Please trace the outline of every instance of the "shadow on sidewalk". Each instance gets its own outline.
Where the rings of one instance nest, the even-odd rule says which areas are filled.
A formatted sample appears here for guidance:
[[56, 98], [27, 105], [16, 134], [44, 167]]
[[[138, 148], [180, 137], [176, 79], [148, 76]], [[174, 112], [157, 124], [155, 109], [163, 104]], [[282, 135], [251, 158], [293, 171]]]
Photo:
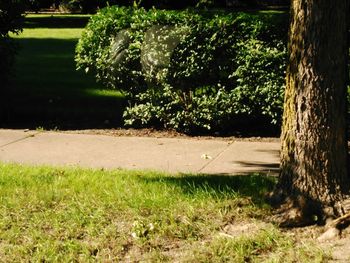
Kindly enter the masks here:
[[238, 161], [233, 162], [245, 168], [248, 168], [248, 173], [250, 169], [252, 171], [257, 171], [257, 170], [262, 173], [273, 174], [278, 174], [279, 170], [279, 164], [277, 163], [268, 163], [256, 162]]

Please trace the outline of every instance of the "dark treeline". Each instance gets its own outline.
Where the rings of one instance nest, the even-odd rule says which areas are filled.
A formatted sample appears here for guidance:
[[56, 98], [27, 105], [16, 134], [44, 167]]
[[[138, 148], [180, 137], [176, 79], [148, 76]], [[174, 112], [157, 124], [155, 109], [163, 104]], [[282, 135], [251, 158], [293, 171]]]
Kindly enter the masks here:
[[95, 12], [97, 9], [102, 8], [108, 5], [130, 6], [136, 3], [137, 5], [148, 9], [153, 7], [161, 9], [182, 9], [191, 7], [208, 8], [241, 8], [250, 9], [263, 8], [269, 6], [288, 6], [291, 0], [189, 0], [185, 1], [171, 0], [141, 0], [137, 1], [131, 0], [25, 0], [27, 9], [31, 11], [39, 11], [43, 9], [54, 9], [62, 11], [80, 12], [89, 13]]

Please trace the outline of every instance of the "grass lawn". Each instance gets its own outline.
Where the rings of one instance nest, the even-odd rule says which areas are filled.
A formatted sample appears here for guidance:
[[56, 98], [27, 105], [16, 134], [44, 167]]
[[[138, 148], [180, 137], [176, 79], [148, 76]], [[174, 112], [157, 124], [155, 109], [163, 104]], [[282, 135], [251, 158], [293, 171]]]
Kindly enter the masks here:
[[19, 48], [17, 57], [14, 88], [10, 91], [8, 103], [9, 113], [8, 121], [1, 126], [10, 127], [34, 128], [38, 127], [66, 129], [77, 128], [95, 128], [113, 126], [117, 126], [121, 124], [122, 111], [125, 104], [123, 96], [118, 92], [104, 89], [101, 85], [97, 84], [92, 76], [88, 76], [84, 73], [76, 71], [74, 59], [75, 46], [89, 17], [85, 15], [27, 15], [23, 32], [19, 35], [14, 37]]
[[242, 176], [204, 176], [185, 175], [171, 176], [166, 174], [151, 172], [142, 172], [87, 170], [67, 168], [31, 167], [0, 163], [0, 257], [3, 262], [176, 262], [320, 262], [328, 256], [312, 243], [298, 242], [294, 236], [278, 229], [268, 221], [272, 210], [263, 202], [263, 195], [274, 186], [273, 180], [260, 175]]

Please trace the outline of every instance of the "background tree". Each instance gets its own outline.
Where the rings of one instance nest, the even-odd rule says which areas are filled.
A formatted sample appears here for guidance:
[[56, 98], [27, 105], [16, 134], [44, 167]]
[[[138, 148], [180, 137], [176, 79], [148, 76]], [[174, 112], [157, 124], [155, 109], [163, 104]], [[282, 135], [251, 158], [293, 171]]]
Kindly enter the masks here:
[[22, 14], [24, 10], [24, 6], [22, 1], [20, 0], [0, 0], [0, 36], [3, 37], [7, 37], [9, 32], [17, 33], [21, 31], [23, 19]]
[[33, 11], [38, 11], [41, 9], [54, 8], [59, 9], [62, 11], [67, 11], [89, 13], [94, 13], [97, 9], [102, 8], [108, 5], [110, 6], [114, 5], [123, 6], [132, 6], [135, 1], [138, 5], [149, 9], [153, 7], [160, 9], [181, 9], [197, 7], [202, 8], [204, 7], [209, 8], [235, 8], [252, 9], [275, 5], [276, 6], [288, 6], [291, 0], [189, 0], [185, 1], [171, 0], [143, 0], [139, 1], [129, 0], [24, 0], [26, 3], [27, 9]]
[[21, 31], [23, 19], [22, 15], [21, 15], [24, 10], [24, 6], [20, 0], [0, 0], [0, 93], [1, 91], [0, 100], [0, 121], [5, 114], [5, 110], [7, 101], [6, 97], [6, 93], [9, 83], [13, 64], [15, 51], [15, 47], [13, 41], [10, 39], [9, 34], [10, 32], [14, 33], [18, 33]]
[[281, 171], [277, 188], [275, 192], [281, 201], [288, 196], [300, 213], [289, 214], [289, 219], [298, 224], [306, 224], [316, 218], [312, 215], [342, 215], [346, 209], [341, 204], [347, 197], [350, 188], [347, 163], [348, 159], [346, 113], [346, 92], [348, 80], [348, 70], [347, 66], [348, 58], [348, 28], [349, 0], [343, 0], [328, 1], [324, 0], [293, 0], [291, 6], [291, 19], [289, 37], [289, 66], [287, 72], [282, 134], [281, 165]]
[[22, 14], [24, 10], [24, 6], [20, 0], [0, 0], [0, 82], [0, 86], [5, 87], [8, 83], [9, 79], [10, 71], [13, 61], [13, 56], [15, 51], [14, 46], [12, 42], [9, 37], [10, 32], [14, 33], [18, 33], [21, 31], [23, 19]]

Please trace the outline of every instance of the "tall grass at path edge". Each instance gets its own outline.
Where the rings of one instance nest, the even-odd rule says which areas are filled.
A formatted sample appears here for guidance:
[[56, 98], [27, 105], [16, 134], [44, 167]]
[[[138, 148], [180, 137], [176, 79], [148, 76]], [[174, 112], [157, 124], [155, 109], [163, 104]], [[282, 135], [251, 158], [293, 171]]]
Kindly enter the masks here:
[[267, 220], [271, 213], [269, 206], [263, 202], [263, 195], [273, 187], [274, 180], [258, 174], [242, 176], [196, 175], [184, 174], [175, 176], [156, 172], [86, 170], [75, 168], [66, 168], [34, 167], [0, 163], [0, 257], [2, 262], [242, 262], [323, 262], [328, 256], [314, 244], [309, 242], [298, 243], [296, 239], [279, 229]]

